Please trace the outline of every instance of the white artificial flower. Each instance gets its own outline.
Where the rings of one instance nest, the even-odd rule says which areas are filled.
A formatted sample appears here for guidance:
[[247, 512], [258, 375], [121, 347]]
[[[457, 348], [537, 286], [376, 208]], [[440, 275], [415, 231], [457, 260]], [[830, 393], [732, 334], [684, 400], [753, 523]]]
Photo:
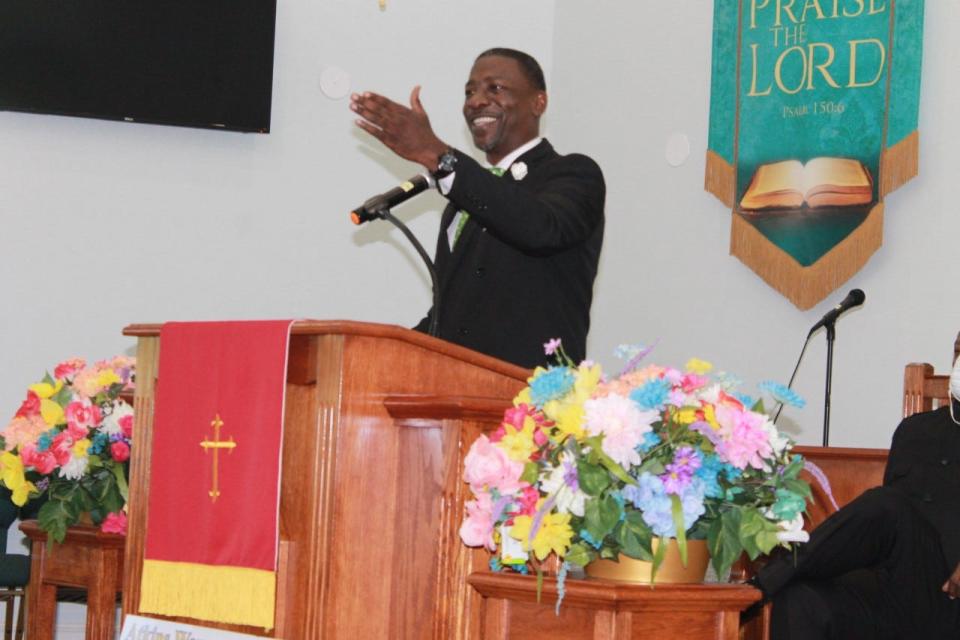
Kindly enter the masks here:
[[59, 475], [64, 478], [71, 480], [79, 480], [85, 473], [87, 469], [89, 460], [87, 456], [80, 457], [76, 456], [71, 456], [70, 460], [59, 469]]
[[775, 457], [780, 457], [791, 443], [790, 439], [779, 432], [774, 423], [767, 416], [762, 425], [762, 427], [767, 434]]
[[792, 521], [779, 521], [777, 524], [780, 530], [777, 534], [777, 538], [781, 543], [800, 542], [807, 542], [809, 539], [809, 533], [803, 530], [804, 521], [802, 514], [798, 514]]
[[118, 400], [113, 403], [112, 411], [103, 418], [101, 431], [109, 435], [122, 434], [122, 428], [118, 421], [125, 416], [133, 414], [133, 409], [128, 403]]
[[555, 496], [555, 507], [559, 513], [571, 513], [576, 516], [584, 517], [586, 494], [578, 488], [574, 489], [565, 482], [565, 474], [570, 473], [576, 474], [576, 466], [572, 456], [567, 451], [561, 454], [559, 464], [548, 471], [541, 476], [541, 490], [547, 494]]
[[511, 165], [510, 171], [515, 181], [519, 181], [524, 179], [528, 173], [528, 169], [526, 164], [522, 162], [516, 162]]

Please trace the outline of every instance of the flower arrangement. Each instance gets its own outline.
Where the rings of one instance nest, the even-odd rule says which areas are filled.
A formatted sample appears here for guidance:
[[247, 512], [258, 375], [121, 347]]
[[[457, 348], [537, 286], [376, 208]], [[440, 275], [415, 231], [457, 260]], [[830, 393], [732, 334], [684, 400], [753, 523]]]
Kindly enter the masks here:
[[[650, 349], [623, 346], [617, 351], [629, 361], [623, 373], [609, 380], [599, 366], [588, 361], [576, 365], [566, 357], [558, 340], [545, 344], [547, 354], [556, 357], [557, 366], [537, 368], [494, 433], [477, 438], [465, 458], [464, 480], [470, 485], [474, 499], [468, 502], [459, 535], [465, 544], [501, 552], [490, 561], [495, 571], [505, 566], [523, 572], [554, 554], [561, 560], [561, 577], [571, 565], [584, 566], [597, 558], [614, 559], [620, 554], [652, 563], [654, 576], [668, 545], [651, 545], [653, 537], [676, 538], [685, 563], [687, 539], [706, 539], [715, 571], [723, 577], [744, 550], [752, 560], [777, 546], [807, 539], [801, 516], [811, 489], [798, 475], [804, 464], [800, 456], [789, 454], [792, 444], [764, 413], [763, 404], [736, 391], [741, 383], [729, 374], [713, 373], [711, 364], [692, 358], [683, 370], [655, 365], [639, 365]], [[758, 386], [779, 401], [801, 406], [804, 402], [786, 387], [767, 381]]]
[[0, 436], [0, 481], [11, 491], [13, 503], [21, 507], [34, 498], [42, 501], [37, 517], [39, 525], [55, 541], [62, 542], [68, 527], [79, 522], [82, 514], [89, 513], [93, 522], [106, 532], [125, 533], [128, 465], [133, 424], [133, 408], [120, 395], [132, 393], [135, 378], [133, 358], [120, 356], [88, 366], [83, 359], [70, 359], [59, 364], [38, 383], [29, 386], [25, 400]]

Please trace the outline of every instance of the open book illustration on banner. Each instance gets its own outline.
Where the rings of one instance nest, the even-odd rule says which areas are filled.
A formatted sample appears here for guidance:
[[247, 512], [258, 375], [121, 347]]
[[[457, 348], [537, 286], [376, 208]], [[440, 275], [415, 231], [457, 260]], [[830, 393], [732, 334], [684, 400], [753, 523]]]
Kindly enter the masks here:
[[827, 207], [840, 207], [870, 204], [873, 200], [873, 180], [868, 168], [860, 160], [838, 157], [820, 157], [809, 160], [805, 165], [798, 160], [787, 160], [762, 165], [757, 168], [740, 203], [741, 210], [754, 211], [768, 209], [800, 209], [805, 203], [808, 208]]

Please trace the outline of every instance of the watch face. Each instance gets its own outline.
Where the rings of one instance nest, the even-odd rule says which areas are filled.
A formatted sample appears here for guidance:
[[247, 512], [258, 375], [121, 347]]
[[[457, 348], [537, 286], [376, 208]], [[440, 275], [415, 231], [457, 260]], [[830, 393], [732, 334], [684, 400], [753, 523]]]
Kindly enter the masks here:
[[457, 160], [456, 156], [451, 152], [449, 151], [440, 156], [438, 169], [439, 171], [449, 173], [453, 171]]

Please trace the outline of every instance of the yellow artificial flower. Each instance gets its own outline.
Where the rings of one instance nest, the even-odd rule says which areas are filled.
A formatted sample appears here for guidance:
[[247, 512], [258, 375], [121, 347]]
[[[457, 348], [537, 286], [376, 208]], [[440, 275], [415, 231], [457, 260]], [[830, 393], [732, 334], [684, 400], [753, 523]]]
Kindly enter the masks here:
[[543, 408], [544, 414], [556, 423], [556, 427], [564, 436], [573, 435], [576, 439], [581, 440], [587, 435], [583, 427], [584, 412], [583, 405], [597, 389], [602, 373], [600, 365], [589, 365], [581, 364], [575, 373], [575, 379], [573, 391], [562, 399], [554, 400], [546, 403]]
[[713, 366], [710, 362], [696, 358], [690, 358], [685, 365], [686, 370], [696, 374], [703, 375], [712, 370]]
[[584, 400], [588, 399], [596, 389], [602, 376], [602, 367], [598, 364], [591, 365], [581, 364], [577, 371], [575, 385], [575, 394]]
[[0, 476], [4, 484], [13, 494], [11, 498], [14, 503], [19, 506], [23, 506], [26, 502], [30, 492], [37, 489], [31, 482], [26, 481], [23, 464], [20, 456], [9, 451], [0, 454], [0, 466], [2, 469]]
[[[529, 540], [534, 516], [525, 515], [517, 516], [510, 530], [510, 536], [521, 542], [524, 550], [529, 552], [531, 548], [537, 559], [543, 561], [552, 551], [561, 557], [565, 555], [569, 548], [573, 537], [573, 531], [570, 525], [571, 514], [553, 512], [544, 516], [533, 540]], [[543, 501], [538, 502], [538, 510]]]
[[78, 441], [73, 445], [72, 450], [73, 455], [78, 458], [82, 458], [87, 457], [88, 453], [87, 454], [88, 450], [92, 443], [90, 439], [85, 438]]
[[29, 386], [30, 390], [37, 394], [38, 397], [42, 399], [46, 399], [50, 398], [59, 392], [63, 386], [63, 381], [57, 380], [55, 384], [52, 385], [45, 382], [37, 383]]
[[710, 425], [713, 430], [718, 430], [720, 427], [719, 423], [716, 418], [715, 408], [713, 404], [705, 404], [703, 408], [704, 416], [706, 422]]
[[564, 403], [555, 403], [558, 405], [552, 408], [552, 412], [556, 428], [562, 435], [560, 439], [561, 443], [568, 436], [572, 436], [579, 441], [586, 437], [586, 432], [583, 427], [584, 417], [584, 410], [582, 402], [568, 402]]
[[536, 424], [532, 418], [528, 416], [524, 419], [523, 429], [517, 430], [514, 426], [509, 424], [505, 424], [505, 434], [498, 444], [499, 447], [505, 451], [508, 457], [512, 460], [522, 462], [528, 461], [531, 455], [536, 449], [533, 437]]
[[42, 418], [46, 424], [52, 427], [66, 422], [64, 411], [60, 405], [52, 400], [44, 398], [40, 400], [40, 413]]
[[678, 410], [675, 417], [676, 422], [682, 425], [687, 425], [691, 424], [697, 420], [696, 409], [692, 407], [683, 407]]
[[522, 404], [532, 405], [531, 391], [530, 387], [526, 387], [513, 399], [513, 405], [518, 406]]
[[97, 385], [104, 389], [108, 388], [113, 384], [120, 383], [122, 380], [113, 369], [103, 369], [98, 375], [96, 381]]

